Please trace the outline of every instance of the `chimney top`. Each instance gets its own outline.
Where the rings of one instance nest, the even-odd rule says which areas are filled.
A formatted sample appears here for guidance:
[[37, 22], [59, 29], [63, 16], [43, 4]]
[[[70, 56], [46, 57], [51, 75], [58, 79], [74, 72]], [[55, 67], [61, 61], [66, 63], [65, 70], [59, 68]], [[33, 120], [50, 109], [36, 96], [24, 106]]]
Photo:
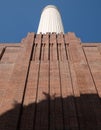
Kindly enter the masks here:
[[53, 5], [49, 5], [45, 7], [42, 11], [41, 17], [40, 20], [38, 29], [37, 33], [40, 34], [41, 31], [42, 35], [44, 32], [46, 35], [47, 32], [51, 33], [54, 32], [58, 34], [59, 33], [63, 32], [64, 34], [64, 30], [61, 17], [60, 13], [57, 7]]
[[50, 8], [54, 8], [58, 10], [59, 11], [57, 7], [54, 5], [48, 5], [45, 7], [44, 8], [42, 11], [42, 12], [46, 9]]

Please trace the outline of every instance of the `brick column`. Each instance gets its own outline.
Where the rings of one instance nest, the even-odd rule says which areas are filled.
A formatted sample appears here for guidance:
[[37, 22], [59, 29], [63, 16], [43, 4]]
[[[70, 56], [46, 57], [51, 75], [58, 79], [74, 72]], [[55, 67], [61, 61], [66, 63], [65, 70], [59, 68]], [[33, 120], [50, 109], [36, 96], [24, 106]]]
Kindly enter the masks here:
[[[96, 110], [94, 107], [95, 103], [96, 102], [91, 102], [91, 99], [95, 100], [93, 94], [97, 94], [97, 93], [90, 71], [86, 58], [84, 52], [82, 48], [82, 44], [81, 46], [80, 41], [78, 38], [76, 38], [74, 34], [69, 33], [68, 35], [69, 45], [69, 49], [68, 47], [71, 62], [72, 62], [75, 73], [78, 89], [79, 87], [80, 97], [76, 98], [75, 99], [76, 105], [78, 116], [78, 120], [80, 129], [95, 129], [92, 126], [92, 124], [95, 124], [96, 127], [96, 118], [94, 118], [94, 114], [96, 115], [96, 113], [92, 112]], [[92, 117], [92, 115], [91, 113], [94, 113]], [[91, 103], [89, 104], [90, 101]], [[90, 121], [88, 120], [91, 119]], [[92, 95], [92, 99], [91, 98]], [[96, 98], [97, 100], [97, 97]]]
[[[23, 100], [24, 93], [26, 86], [27, 79], [28, 73], [30, 62], [31, 55], [32, 51], [34, 38], [34, 34], [33, 33], [29, 33], [27, 36], [27, 37], [23, 44], [24, 44], [21, 51], [18, 56], [16, 63], [14, 66], [12, 74], [10, 79], [9, 82], [8, 81], [6, 85], [7, 91], [5, 93], [5, 97], [1, 107], [0, 108], [0, 112], [1, 114], [10, 110], [14, 111], [11, 116], [8, 115], [5, 120], [9, 121], [9, 120], [11, 121], [9, 125], [8, 122], [6, 125], [1, 123], [0, 124], [3, 124], [0, 126], [1, 130], [3, 128], [4, 130], [4, 128], [8, 130], [14, 130], [18, 127], [18, 123], [21, 115], [21, 107]], [[8, 127], [7, 125], [8, 123]]]

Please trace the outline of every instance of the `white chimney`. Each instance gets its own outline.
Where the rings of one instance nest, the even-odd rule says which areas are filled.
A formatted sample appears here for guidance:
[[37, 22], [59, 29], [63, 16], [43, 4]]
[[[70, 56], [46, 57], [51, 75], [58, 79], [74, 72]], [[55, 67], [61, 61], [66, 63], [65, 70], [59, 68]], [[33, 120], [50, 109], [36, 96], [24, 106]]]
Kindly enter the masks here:
[[56, 6], [52, 5], [49, 5], [45, 7], [42, 12], [40, 20], [38, 29], [37, 33], [38, 35], [41, 31], [41, 33], [45, 33], [50, 32], [50, 33], [54, 32], [59, 33], [63, 32], [64, 34], [64, 30], [62, 22], [61, 16], [59, 12], [59, 11]]

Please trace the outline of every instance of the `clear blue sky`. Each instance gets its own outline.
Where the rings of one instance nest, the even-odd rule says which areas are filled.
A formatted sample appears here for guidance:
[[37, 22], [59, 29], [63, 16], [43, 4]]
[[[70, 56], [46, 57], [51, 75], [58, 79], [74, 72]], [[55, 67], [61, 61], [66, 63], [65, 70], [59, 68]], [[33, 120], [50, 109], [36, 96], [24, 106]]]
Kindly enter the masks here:
[[22, 38], [26, 36], [28, 32], [37, 32], [37, 30], [41, 13], [42, 10], [46, 5], [51, 4], [56, 5], [59, 9], [62, 16], [62, 19], [64, 27], [65, 33], [68, 32], [75, 32], [77, 36], [81, 38], [82, 42], [101, 42], [101, 0], [0, 0], [0, 42], [20, 42]]

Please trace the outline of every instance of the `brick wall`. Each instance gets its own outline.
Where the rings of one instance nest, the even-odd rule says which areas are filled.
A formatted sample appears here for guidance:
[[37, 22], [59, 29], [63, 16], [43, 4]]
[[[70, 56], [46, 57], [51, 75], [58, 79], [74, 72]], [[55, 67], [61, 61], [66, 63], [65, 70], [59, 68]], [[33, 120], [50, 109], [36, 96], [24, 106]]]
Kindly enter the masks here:
[[1, 44], [0, 47], [0, 129], [3, 130], [41, 130], [39, 129], [46, 130], [65, 130], [90, 130], [101, 129], [101, 74], [101, 44], [95, 43], [81, 43], [80, 39], [76, 37], [74, 33], [60, 34], [50, 33], [44, 34], [40, 34], [28, 33], [27, 37], [22, 40], [20, 44]]

